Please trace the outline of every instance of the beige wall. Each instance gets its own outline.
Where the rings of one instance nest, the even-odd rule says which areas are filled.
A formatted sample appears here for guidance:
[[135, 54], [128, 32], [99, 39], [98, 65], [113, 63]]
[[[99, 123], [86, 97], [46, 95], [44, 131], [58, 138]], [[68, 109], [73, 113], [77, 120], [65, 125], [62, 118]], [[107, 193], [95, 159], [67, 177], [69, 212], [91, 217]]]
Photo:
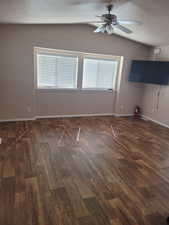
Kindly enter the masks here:
[[131, 84], [127, 83], [127, 78], [131, 59], [143, 59], [149, 57], [150, 48], [141, 44], [131, 41], [115, 35], [110, 36], [101, 34], [93, 34], [93, 27], [86, 25], [0, 25], [0, 100], [1, 104], [0, 109], [0, 120], [16, 119], [23, 118], [31, 118], [37, 116], [46, 116], [62, 114], [84, 114], [89, 113], [100, 114], [115, 113], [114, 102], [114, 92], [93, 92], [71, 91], [67, 92], [51, 90], [40, 90], [36, 91], [34, 88], [34, 70], [33, 47], [37, 46], [41, 47], [61, 49], [78, 51], [95, 53], [119, 55], [125, 57], [120, 91], [116, 108], [117, 113], [125, 114], [132, 113], [134, 105], [141, 101], [142, 91], [141, 85]]
[[[169, 98], [169, 86], [153, 85], [144, 85], [144, 90], [143, 94], [142, 103], [143, 111], [144, 115], [152, 119], [169, 126], [169, 106], [168, 102]], [[164, 47], [159, 47], [161, 48], [161, 52], [159, 56], [158, 57], [154, 57], [153, 54], [153, 50], [151, 58], [155, 60], [162, 60], [169, 61], [169, 46], [162, 46]], [[159, 102], [158, 100], [158, 93], [159, 94]]]

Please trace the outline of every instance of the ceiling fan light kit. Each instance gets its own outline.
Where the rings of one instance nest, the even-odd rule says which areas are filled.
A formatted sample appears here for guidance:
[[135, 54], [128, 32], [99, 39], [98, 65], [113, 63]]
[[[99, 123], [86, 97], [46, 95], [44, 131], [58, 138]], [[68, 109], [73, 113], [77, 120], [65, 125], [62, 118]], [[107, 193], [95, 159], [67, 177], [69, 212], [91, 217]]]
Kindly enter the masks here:
[[113, 34], [114, 30], [114, 29], [111, 25], [111, 29], [109, 24], [104, 24], [100, 25], [95, 31], [94, 29], [94, 33], [102, 33]]
[[111, 25], [113, 24], [104, 24], [100, 26], [93, 32], [97, 33], [102, 32], [100, 33], [105, 33], [112, 34], [114, 30], [113, 26]]
[[114, 30], [113, 25], [111, 24], [107, 24], [106, 27], [106, 31], [108, 34], [112, 34]]

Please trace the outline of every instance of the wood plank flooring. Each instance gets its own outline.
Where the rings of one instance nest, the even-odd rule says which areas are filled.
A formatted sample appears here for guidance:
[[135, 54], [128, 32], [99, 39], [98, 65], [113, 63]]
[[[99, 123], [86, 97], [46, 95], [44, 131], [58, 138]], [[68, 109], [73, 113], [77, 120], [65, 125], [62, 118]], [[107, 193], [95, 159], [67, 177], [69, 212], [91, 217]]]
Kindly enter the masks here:
[[169, 215], [169, 129], [160, 126], [150, 122], [128, 118], [102, 117], [85, 117], [87, 118], [44, 119], [26, 122], [18, 122], [0, 123], [0, 137], [2, 137], [2, 143], [0, 146], [0, 225], [160, 225], [165, 224], [166, 217]]

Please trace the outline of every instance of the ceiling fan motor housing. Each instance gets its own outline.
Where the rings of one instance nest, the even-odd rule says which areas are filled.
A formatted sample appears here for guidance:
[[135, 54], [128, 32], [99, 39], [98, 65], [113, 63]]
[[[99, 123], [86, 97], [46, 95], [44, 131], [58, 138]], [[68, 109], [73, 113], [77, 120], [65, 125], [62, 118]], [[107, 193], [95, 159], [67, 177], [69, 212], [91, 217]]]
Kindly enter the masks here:
[[97, 33], [102, 32], [100, 33], [105, 33], [112, 34], [114, 30], [114, 27], [119, 30], [128, 34], [131, 34], [132, 32], [132, 31], [124, 26], [122, 25], [125, 24], [141, 24], [141, 22], [137, 21], [127, 20], [129, 21], [117, 20], [117, 15], [111, 14], [111, 10], [112, 11], [114, 5], [112, 4], [108, 4], [107, 7], [108, 13], [101, 15], [101, 25], [93, 32]]
[[112, 14], [103, 14], [102, 17], [104, 22], [109, 23], [115, 25], [117, 24], [117, 16]]

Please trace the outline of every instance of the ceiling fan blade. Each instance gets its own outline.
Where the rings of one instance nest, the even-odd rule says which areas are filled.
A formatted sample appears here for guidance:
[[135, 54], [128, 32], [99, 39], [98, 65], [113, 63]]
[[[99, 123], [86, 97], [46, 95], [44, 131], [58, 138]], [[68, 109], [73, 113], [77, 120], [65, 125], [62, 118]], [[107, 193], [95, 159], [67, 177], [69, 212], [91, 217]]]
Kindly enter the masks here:
[[102, 25], [98, 27], [94, 32], [95, 33], [100, 33], [98, 32], [105, 33], [106, 29], [106, 26], [104, 25]]
[[84, 4], [94, 4], [92, 3], [99, 4], [111, 4], [115, 2], [117, 0], [74, 0], [70, 2], [72, 3], [71, 4], [75, 5]]
[[105, 5], [114, 4], [122, 5], [124, 4], [132, 1], [134, 0], [71, 0], [70, 4], [71, 3], [73, 5], [78, 5], [83, 4], [81, 5], [87, 4], [91, 4], [95, 3], [93, 4], [98, 4], [102, 5], [105, 4], [103, 5], [107, 4]]
[[118, 24], [114, 26], [116, 27], [114, 28], [116, 28], [128, 34], [134, 33], [131, 31], [131, 30], [119, 24]]
[[70, 2], [70, 5], [73, 5], [73, 7], [83, 7], [83, 10], [86, 6], [87, 11], [89, 7], [94, 9], [95, 10], [101, 10], [104, 6], [106, 2], [103, 1], [105, 0], [72, 0], [74, 1]]
[[119, 20], [117, 21], [121, 24], [123, 24], [126, 25], [124, 24], [129, 25], [140, 25], [144, 24], [140, 21], [136, 20]]
[[103, 24], [105, 22], [101, 21], [85, 21], [81, 22], [76, 22], [76, 24]]
[[94, 29], [94, 33], [98, 33], [101, 32], [100, 27], [98, 27], [95, 31]]

